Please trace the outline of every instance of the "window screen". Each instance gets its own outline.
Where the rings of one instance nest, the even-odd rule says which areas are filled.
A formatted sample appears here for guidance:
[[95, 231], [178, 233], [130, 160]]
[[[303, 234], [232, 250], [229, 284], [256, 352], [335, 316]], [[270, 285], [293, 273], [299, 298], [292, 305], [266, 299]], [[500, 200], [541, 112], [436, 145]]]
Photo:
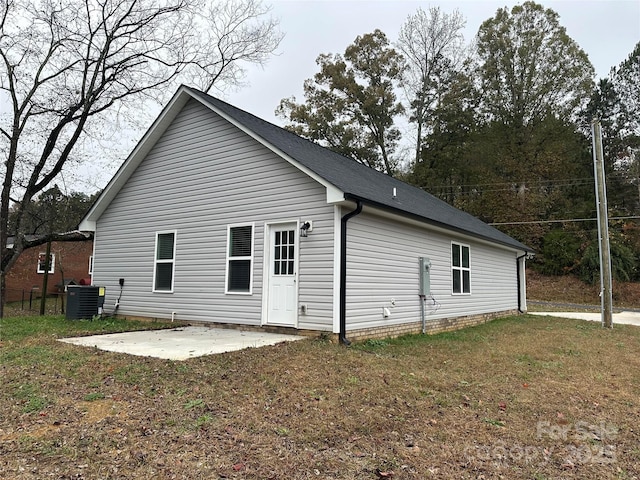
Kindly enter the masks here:
[[174, 264], [175, 246], [175, 232], [169, 233], [158, 233], [156, 237], [156, 250], [154, 270], [155, 270], [154, 283], [154, 291], [173, 291]]
[[227, 283], [226, 289], [227, 293], [251, 293], [252, 269], [253, 233], [253, 225], [244, 225], [229, 227], [228, 242]]

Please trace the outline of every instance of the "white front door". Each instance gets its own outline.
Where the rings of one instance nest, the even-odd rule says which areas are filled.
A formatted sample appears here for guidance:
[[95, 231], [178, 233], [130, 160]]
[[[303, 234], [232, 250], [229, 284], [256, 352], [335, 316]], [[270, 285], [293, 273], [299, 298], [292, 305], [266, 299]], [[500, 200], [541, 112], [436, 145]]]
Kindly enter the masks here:
[[267, 323], [288, 326], [296, 326], [297, 322], [297, 250], [296, 246], [297, 236], [297, 223], [270, 226], [270, 250], [268, 316]]

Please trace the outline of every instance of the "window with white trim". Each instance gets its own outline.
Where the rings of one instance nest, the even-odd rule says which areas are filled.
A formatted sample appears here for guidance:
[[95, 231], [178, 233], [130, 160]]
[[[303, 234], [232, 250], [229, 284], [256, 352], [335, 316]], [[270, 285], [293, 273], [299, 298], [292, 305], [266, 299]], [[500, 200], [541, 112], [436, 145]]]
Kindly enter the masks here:
[[452, 243], [451, 259], [452, 277], [452, 294], [471, 294], [470, 275], [471, 271], [470, 266], [470, 250], [469, 246], [455, 243]]
[[[38, 258], [37, 273], [42, 274], [47, 270], [46, 252], [40, 252]], [[49, 274], [53, 274], [55, 270], [55, 253], [51, 253], [49, 256], [48, 271]]]
[[171, 232], [160, 232], [156, 233], [156, 240], [154, 266], [154, 278], [153, 291], [158, 292], [173, 292], [173, 286], [175, 261], [176, 231]]
[[89, 275], [93, 275], [93, 262], [94, 258], [92, 254], [90, 257], [89, 255], [89, 262], [88, 273]]
[[251, 294], [252, 290], [253, 241], [253, 224], [247, 224], [243, 225], [228, 225], [227, 246], [226, 279], [226, 286], [225, 293], [240, 294]]

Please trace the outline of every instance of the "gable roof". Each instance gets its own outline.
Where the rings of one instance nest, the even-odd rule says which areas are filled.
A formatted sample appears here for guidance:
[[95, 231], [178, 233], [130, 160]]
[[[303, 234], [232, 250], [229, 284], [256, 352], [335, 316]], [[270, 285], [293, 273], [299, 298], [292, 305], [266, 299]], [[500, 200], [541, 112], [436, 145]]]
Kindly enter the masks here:
[[181, 86], [170, 102], [139, 143], [82, 221], [80, 228], [95, 227], [95, 222], [106, 207], [183, 106], [191, 97], [211, 109], [307, 173], [324, 185], [339, 191], [344, 200], [358, 200], [367, 205], [385, 210], [426, 223], [527, 252], [533, 252], [530, 248], [475, 217], [452, 206], [425, 191], [363, 165], [353, 159], [343, 156], [205, 93], [190, 87]]

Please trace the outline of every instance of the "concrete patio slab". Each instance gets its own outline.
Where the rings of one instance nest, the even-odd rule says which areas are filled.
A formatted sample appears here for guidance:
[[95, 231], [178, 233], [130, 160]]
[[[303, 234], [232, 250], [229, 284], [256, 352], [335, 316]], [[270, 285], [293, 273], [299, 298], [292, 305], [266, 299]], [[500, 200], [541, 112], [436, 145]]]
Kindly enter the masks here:
[[[601, 322], [601, 313], [591, 312], [527, 312], [532, 315], [549, 316], [576, 319]], [[613, 325], [622, 324], [640, 326], [640, 312], [623, 311], [618, 313], [612, 313], [612, 319]]]
[[306, 337], [253, 331], [245, 331], [202, 326], [189, 326], [170, 329], [120, 333], [67, 338], [60, 339], [60, 341], [76, 345], [94, 347], [103, 350], [141, 356], [147, 356], [175, 360], [184, 360], [200, 356], [227, 352], [276, 344], [281, 342], [301, 340]]

